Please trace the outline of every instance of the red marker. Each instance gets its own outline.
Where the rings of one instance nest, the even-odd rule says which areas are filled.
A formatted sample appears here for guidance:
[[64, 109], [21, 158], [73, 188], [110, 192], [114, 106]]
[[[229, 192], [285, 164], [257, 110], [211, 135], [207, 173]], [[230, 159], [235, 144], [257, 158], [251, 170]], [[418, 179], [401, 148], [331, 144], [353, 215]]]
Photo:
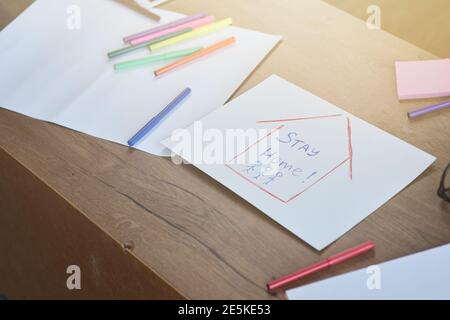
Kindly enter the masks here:
[[362, 254], [366, 252], [375, 248], [375, 244], [371, 241], [369, 241], [354, 248], [352, 248], [347, 250], [322, 261], [307, 267], [299, 270], [293, 273], [273, 281], [269, 282], [267, 285], [269, 292], [273, 292], [275, 290], [285, 286], [293, 282], [306, 276], [324, 269], [332, 266], [346, 261], [354, 257]]

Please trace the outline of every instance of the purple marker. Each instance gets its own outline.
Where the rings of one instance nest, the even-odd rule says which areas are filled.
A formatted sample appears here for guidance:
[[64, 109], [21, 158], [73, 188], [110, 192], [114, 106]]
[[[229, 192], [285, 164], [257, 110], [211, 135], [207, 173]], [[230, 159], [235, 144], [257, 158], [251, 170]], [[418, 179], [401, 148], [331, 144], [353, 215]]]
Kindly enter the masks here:
[[163, 31], [167, 29], [171, 28], [190, 22], [203, 18], [207, 16], [207, 14], [203, 13], [198, 13], [191, 16], [186, 17], [161, 26], [150, 29], [133, 35], [128, 36], [123, 39], [125, 43], [128, 43], [133, 40], [149, 35], [154, 33]]
[[408, 112], [409, 119], [410, 118], [415, 118], [432, 112], [440, 110], [445, 108], [450, 107], [450, 101], [449, 101], [431, 106], [426, 107], [415, 110], [416, 111]]

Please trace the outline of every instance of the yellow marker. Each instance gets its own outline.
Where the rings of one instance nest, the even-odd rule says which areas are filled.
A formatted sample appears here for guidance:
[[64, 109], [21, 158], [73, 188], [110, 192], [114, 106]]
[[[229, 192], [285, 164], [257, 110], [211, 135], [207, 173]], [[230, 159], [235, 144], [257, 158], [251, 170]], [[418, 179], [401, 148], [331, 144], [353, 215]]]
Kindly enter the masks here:
[[195, 29], [192, 31], [160, 42], [150, 45], [149, 48], [152, 51], [165, 47], [176, 44], [182, 41], [207, 34], [228, 26], [232, 24], [233, 22], [232, 18], [227, 18], [214, 23], [209, 24], [205, 26]]

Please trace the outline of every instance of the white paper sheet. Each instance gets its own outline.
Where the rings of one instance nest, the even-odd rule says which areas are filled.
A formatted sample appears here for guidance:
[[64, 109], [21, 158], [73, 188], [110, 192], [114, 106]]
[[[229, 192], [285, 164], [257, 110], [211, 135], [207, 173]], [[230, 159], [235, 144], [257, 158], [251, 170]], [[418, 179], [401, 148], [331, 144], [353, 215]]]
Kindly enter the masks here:
[[173, 129], [187, 126], [195, 120], [204, 116], [218, 106], [223, 105], [245, 79], [279, 41], [281, 37], [268, 35], [236, 27], [229, 27], [218, 32], [167, 48], [156, 53], [200, 46], [206, 46], [234, 35], [237, 40], [235, 45], [157, 79], [153, 75], [153, 70], [165, 64], [154, 65], [131, 71], [119, 73], [113, 72], [113, 63], [149, 56], [147, 49], [111, 61], [107, 60], [107, 53], [123, 46], [122, 37], [183, 17], [176, 13], [154, 9], [163, 18], [159, 24], [152, 21], [112, 0], [38, 0], [0, 33], [0, 106], [32, 117], [56, 123], [97, 137], [124, 144], [146, 123], [188, 86], [193, 90], [190, 98], [137, 146], [141, 150], [158, 155], [169, 155], [159, 141], [170, 135]]
[[[272, 76], [261, 84], [207, 116], [201, 121], [203, 133], [212, 128], [224, 133], [228, 129], [262, 129], [278, 134], [279, 153], [275, 155], [266, 152], [263, 143], [269, 139], [249, 138], [247, 145], [236, 149], [236, 155], [245, 156], [258, 146], [258, 158], [243, 164], [208, 164], [197, 161], [203, 150], [207, 150], [208, 144], [195, 152], [197, 158], [190, 158], [180, 150], [175, 152], [223, 184], [318, 250], [322, 250], [386, 202], [410, 183], [434, 161], [434, 157], [349, 114], [343, 110], [276, 76]], [[261, 167], [253, 166], [257, 160], [266, 163], [268, 158], [279, 166], [282, 177], [272, 180], [274, 173], [261, 175]], [[171, 138], [162, 142], [174, 151], [179, 147], [180, 141]], [[258, 123], [258, 121], [294, 119], [300, 120]], [[195, 125], [187, 129], [195, 137]], [[233, 155], [228, 154], [225, 158], [228, 162]]]
[[156, 7], [170, 0], [136, 0], [134, 1], [143, 7], [148, 9]]
[[346, 274], [287, 291], [290, 300], [313, 300], [317, 299], [336, 300], [450, 300], [450, 244], [423, 252], [359, 270]]

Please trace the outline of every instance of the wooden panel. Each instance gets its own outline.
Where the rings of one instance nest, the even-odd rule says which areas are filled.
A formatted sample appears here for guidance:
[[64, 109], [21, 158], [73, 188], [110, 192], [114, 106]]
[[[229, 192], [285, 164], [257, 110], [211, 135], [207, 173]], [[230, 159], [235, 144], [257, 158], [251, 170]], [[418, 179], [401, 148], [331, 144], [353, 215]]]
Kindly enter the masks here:
[[[132, 243], [117, 243], [72, 206], [3, 151], [0, 149], [0, 192], [1, 196], [0, 207], [0, 293], [6, 294], [9, 299], [179, 299], [183, 297], [134, 257], [132, 253]], [[81, 290], [68, 290], [66, 283], [67, 277], [66, 270], [69, 265], [78, 265], [81, 269]]]
[[[443, 111], [412, 122], [407, 119], [406, 111], [434, 100], [399, 103], [396, 96], [393, 62], [398, 59], [436, 58], [429, 53], [384, 32], [368, 30], [360, 20], [317, 0], [294, 1], [290, 0], [174, 0], [162, 7], [188, 14], [203, 11], [222, 17], [232, 16], [238, 25], [285, 36], [283, 41], [239, 90], [238, 95], [275, 73], [391, 133], [437, 156], [439, 160], [409, 187], [324, 251], [317, 252], [231, 192], [191, 166], [176, 166], [170, 160], [156, 157], [53, 125], [0, 109], [0, 147], [48, 185], [90, 220], [119, 243], [134, 241], [133, 253], [139, 260], [189, 298], [274, 298], [266, 293], [265, 285], [268, 280], [370, 239], [378, 243], [376, 253], [349, 262], [310, 279], [315, 280], [433, 247], [450, 242], [450, 207], [435, 196], [441, 172], [450, 159], [449, 132], [450, 112]], [[25, 201], [21, 193], [14, 201]]]

